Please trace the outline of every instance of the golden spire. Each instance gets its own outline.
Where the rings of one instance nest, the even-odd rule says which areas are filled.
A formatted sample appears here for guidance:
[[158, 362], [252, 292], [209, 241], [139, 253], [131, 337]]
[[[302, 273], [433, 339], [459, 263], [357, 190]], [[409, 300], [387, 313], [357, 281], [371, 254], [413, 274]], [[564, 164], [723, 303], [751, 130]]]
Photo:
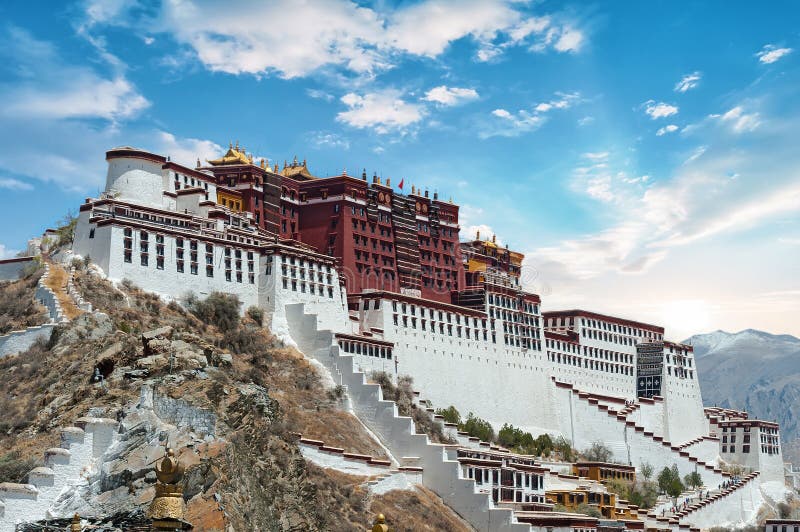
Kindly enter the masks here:
[[80, 517], [78, 513], [75, 513], [72, 520], [70, 527], [70, 532], [81, 532], [82, 530], [81, 521]]
[[183, 478], [184, 468], [176, 457], [173, 449], [167, 448], [163, 459], [155, 469], [157, 479], [155, 496], [149, 508], [147, 515], [152, 520], [153, 530], [181, 530], [191, 528], [191, 525], [184, 521], [185, 509], [181, 483]]

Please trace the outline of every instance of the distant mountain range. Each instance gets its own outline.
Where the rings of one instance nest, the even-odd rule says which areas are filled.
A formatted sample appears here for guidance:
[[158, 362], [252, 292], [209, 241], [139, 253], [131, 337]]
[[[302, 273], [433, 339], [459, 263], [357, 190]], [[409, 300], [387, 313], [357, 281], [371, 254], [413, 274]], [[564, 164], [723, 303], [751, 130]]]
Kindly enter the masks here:
[[751, 417], [779, 422], [781, 426], [784, 459], [800, 465], [800, 339], [790, 335], [775, 335], [751, 329], [735, 333], [720, 331], [696, 335], [683, 342], [693, 345], [704, 403], [708, 406], [714, 405], [748, 411]]

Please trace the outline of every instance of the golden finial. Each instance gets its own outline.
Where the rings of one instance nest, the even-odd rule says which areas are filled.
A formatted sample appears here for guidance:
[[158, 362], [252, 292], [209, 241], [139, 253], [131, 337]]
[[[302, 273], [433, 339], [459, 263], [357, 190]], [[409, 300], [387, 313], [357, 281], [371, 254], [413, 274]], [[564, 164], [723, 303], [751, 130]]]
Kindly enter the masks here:
[[391, 187], [390, 183], [390, 179], [391, 178], [387, 177], [386, 184], [387, 187]]
[[177, 458], [173, 449], [167, 448], [163, 459], [155, 469], [157, 479], [155, 495], [147, 514], [152, 521], [154, 530], [183, 530], [191, 527], [184, 519], [185, 509], [181, 483], [183, 478], [184, 468]]
[[274, 166], [274, 173], [278, 173], [279, 171], [279, 166], [277, 162], [277, 160]]
[[200, 168], [201, 166], [201, 162], [199, 156], [197, 159], [196, 168]]
[[80, 517], [78, 513], [75, 513], [72, 520], [70, 527], [70, 532], [81, 532], [82, 530], [81, 521]]
[[372, 532], [388, 532], [389, 528], [385, 521], [385, 516], [380, 512], [376, 517], [375, 523], [372, 528]]
[[239, 151], [239, 140], [237, 140], [235, 146], [236, 151]]
[[496, 235], [493, 235], [492, 238], [492, 243], [496, 243]]
[[476, 240], [480, 240], [480, 230], [477, 230], [476, 233]]
[[293, 159], [292, 167], [296, 167], [298, 164], [297, 156], [295, 155]]
[[307, 162], [305, 158], [304, 157], [302, 164], [302, 165], [305, 169], [307, 166]]

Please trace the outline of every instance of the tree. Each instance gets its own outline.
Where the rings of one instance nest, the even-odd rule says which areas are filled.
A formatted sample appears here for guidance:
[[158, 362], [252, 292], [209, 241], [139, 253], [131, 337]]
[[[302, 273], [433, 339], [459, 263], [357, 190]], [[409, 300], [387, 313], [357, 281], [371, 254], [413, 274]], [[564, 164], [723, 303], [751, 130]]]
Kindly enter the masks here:
[[653, 466], [649, 463], [643, 462], [640, 467], [640, 472], [642, 477], [645, 481], [649, 481], [652, 477], [654, 470]]
[[534, 448], [535, 450], [533, 454], [540, 456], [549, 457], [549, 456], [554, 448], [554, 443], [550, 435], [545, 433], [537, 437], [533, 442]]
[[612, 458], [612, 451], [600, 441], [596, 441], [591, 444], [590, 448], [584, 451], [583, 454], [584, 458], [588, 461], [595, 462], [610, 462]]
[[573, 461], [573, 450], [570, 441], [563, 436], [559, 436], [554, 443], [554, 450], [560, 453], [563, 460], [568, 461]]
[[460, 414], [456, 408], [452, 405], [445, 409], [439, 409], [434, 412], [438, 415], [441, 415], [446, 423], [452, 423], [457, 425], [461, 425], [461, 418]]
[[702, 478], [700, 474], [696, 471], [686, 475], [684, 478], [685, 485], [695, 489], [702, 485]]
[[470, 436], [479, 438], [480, 440], [488, 442], [493, 441], [494, 437], [494, 430], [489, 422], [477, 417], [471, 412], [468, 415], [467, 420], [459, 427], [462, 431], [467, 432]]
[[69, 211], [59, 222], [55, 231], [57, 239], [56, 245], [59, 246], [72, 244], [74, 238], [74, 234], [78, 219], [74, 214], [73, 211]]
[[659, 489], [662, 493], [666, 493], [672, 480], [672, 475], [671, 471], [668, 467], [664, 467], [659, 474], [657, 478], [657, 481]]

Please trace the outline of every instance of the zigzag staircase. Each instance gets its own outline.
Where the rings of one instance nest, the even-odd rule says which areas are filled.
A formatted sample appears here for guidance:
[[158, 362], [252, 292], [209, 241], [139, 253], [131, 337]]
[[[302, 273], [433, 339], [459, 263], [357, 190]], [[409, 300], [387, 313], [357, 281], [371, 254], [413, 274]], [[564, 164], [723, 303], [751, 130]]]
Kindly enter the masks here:
[[446, 451], [448, 445], [431, 443], [426, 434], [417, 434], [411, 417], [399, 416], [396, 403], [383, 399], [380, 385], [368, 383], [366, 375], [355, 368], [353, 357], [348, 354], [340, 353], [332, 332], [328, 330], [317, 330], [317, 315], [304, 313], [304, 304], [286, 305], [285, 312], [291, 335], [298, 347], [304, 354], [321, 362], [330, 372], [335, 381], [345, 387], [353, 408], [359, 417], [380, 439], [385, 446], [394, 456], [404, 459], [417, 458], [424, 471], [423, 484], [436, 493], [455, 511], [479, 531], [518, 532], [530, 532], [530, 525], [517, 523], [512, 510], [495, 507], [488, 494], [476, 492], [474, 480], [458, 478], [459, 466], [458, 461], [448, 459]]
[[692, 454], [687, 450], [674, 445], [670, 442], [646, 429], [632, 420], [628, 419], [628, 415], [632, 410], [628, 409], [622, 412], [610, 407], [588, 393], [582, 392], [569, 383], [554, 381], [556, 386], [570, 390], [574, 397], [599, 413], [604, 414], [621, 425], [642, 437], [644, 441], [663, 447], [670, 452], [682, 475], [693, 472], [696, 468], [703, 478], [704, 483], [710, 486], [721, 484], [730, 477], [730, 474], [723, 471], [719, 468], [705, 462]]
[[76, 421], [76, 425], [61, 429], [61, 441], [59, 447], [51, 448], [44, 452], [44, 466], [35, 468], [28, 473], [26, 483], [0, 483], [0, 532], [13, 532], [17, 524], [55, 517], [51, 512], [51, 507], [71, 488], [86, 480], [109, 447], [113, 444], [118, 423], [113, 419], [84, 417]]

